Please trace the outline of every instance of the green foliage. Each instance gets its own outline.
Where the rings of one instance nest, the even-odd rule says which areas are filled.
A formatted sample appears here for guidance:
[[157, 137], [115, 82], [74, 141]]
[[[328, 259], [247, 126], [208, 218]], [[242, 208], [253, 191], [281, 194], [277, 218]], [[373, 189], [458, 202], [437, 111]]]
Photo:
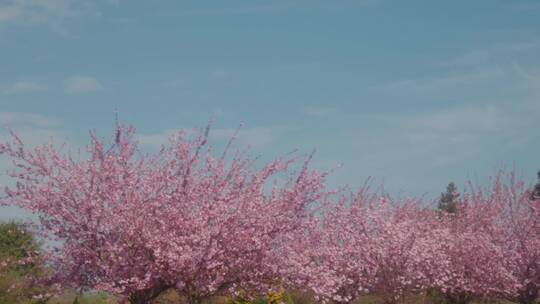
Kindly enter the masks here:
[[45, 288], [34, 283], [34, 280], [44, 276], [44, 271], [41, 266], [34, 263], [39, 256], [39, 244], [31, 233], [21, 224], [12, 222], [0, 223], [0, 304], [27, 303], [42, 303], [46, 300], [33, 297], [46, 292]]
[[53, 298], [48, 301], [47, 304], [107, 304], [116, 304], [117, 302], [113, 297], [105, 293], [88, 293], [81, 295], [77, 295], [74, 293], [67, 293], [61, 296]]
[[6, 223], [0, 223], [0, 259], [11, 258], [19, 259], [27, 257], [31, 254], [39, 250], [39, 245], [34, 238], [23, 225], [15, 222], [10, 222]]
[[113, 299], [105, 294], [103, 293], [90, 293], [92, 294], [87, 294], [77, 298], [78, 303], [81, 304], [102, 304], [115, 303]]
[[177, 293], [174, 289], [170, 289], [161, 293], [157, 298], [152, 301], [152, 304], [169, 304], [186, 303], [185, 299], [183, 299], [181, 295]]
[[290, 303], [295, 304], [311, 304], [316, 302], [313, 295], [309, 293], [301, 291], [295, 290], [291, 290], [286, 292], [287, 296], [290, 300]]
[[294, 300], [290, 293], [284, 290], [280, 290], [278, 291], [269, 293], [265, 296], [261, 296], [256, 298], [252, 300], [248, 300], [241, 297], [234, 299], [232, 299], [228, 302], [231, 304], [295, 304]]
[[356, 304], [384, 304], [382, 297], [380, 297], [373, 295], [363, 295], [365, 296], [361, 296], [352, 303]]

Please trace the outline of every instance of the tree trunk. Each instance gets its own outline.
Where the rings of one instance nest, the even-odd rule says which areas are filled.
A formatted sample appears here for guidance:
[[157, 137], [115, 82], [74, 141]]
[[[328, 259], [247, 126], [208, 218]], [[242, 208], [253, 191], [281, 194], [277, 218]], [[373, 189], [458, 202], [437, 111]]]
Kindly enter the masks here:
[[192, 295], [188, 295], [186, 298], [189, 304], [201, 304], [203, 300], [203, 298], [196, 296]]
[[530, 304], [534, 303], [537, 297], [534, 293], [530, 293], [524, 292], [518, 296], [518, 303], [523, 304]]
[[535, 303], [539, 296], [540, 292], [540, 288], [539, 288], [533, 283], [529, 283], [520, 290], [517, 299], [516, 299], [518, 303], [523, 304], [530, 304]]
[[170, 287], [162, 285], [164, 286], [157, 286], [153, 288], [149, 289], [143, 290], [138, 291], [129, 296], [129, 303], [132, 304], [147, 304], [151, 303], [151, 301], [158, 297], [162, 292], [166, 291]]
[[472, 299], [469, 295], [463, 294], [459, 294], [457, 295], [447, 295], [447, 300], [448, 298], [449, 303], [456, 304], [466, 304], [470, 303]]

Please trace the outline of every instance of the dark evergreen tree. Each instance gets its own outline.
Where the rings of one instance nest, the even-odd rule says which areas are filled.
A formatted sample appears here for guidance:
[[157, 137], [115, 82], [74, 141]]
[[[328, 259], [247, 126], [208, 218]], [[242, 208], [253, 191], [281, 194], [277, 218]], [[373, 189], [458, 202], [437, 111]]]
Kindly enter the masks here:
[[538, 171], [537, 177], [538, 181], [534, 187], [533, 188], [531, 194], [531, 200], [535, 200], [540, 199], [540, 171]]
[[458, 202], [459, 194], [457, 191], [457, 188], [453, 182], [450, 182], [446, 188], [446, 192], [442, 193], [441, 192], [441, 197], [439, 201], [438, 208], [440, 211], [452, 214], [454, 214], [457, 212], [459, 201]]

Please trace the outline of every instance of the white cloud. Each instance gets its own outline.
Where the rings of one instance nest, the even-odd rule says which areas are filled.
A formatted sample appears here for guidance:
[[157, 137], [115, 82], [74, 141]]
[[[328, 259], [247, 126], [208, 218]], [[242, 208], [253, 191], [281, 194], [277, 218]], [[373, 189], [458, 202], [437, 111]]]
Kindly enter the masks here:
[[476, 69], [469, 71], [439, 76], [419, 78], [407, 79], [388, 83], [375, 87], [376, 89], [385, 91], [389, 90], [402, 91], [406, 91], [414, 93], [425, 93], [427, 92], [440, 94], [441, 90], [450, 89], [461, 86], [472, 85], [476, 84], [479, 82], [488, 82], [501, 77], [505, 75], [505, 70], [499, 67], [490, 67], [488, 68]]
[[[409, 152], [430, 152], [435, 147], [453, 145], [457, 143], [464, 144], [465, 149], [461, 149], [457, 154], [475, 146], [484, 144], [486, 139], [500, 139], [516, 135], [517, 130], [523, 130], [531, 121], [520, 118], [521, 113], [494, 105], [486, 106], [457, 106], [419, 113], [408, 113], [404, 112], [354, 115], [355, 120], [364, 122], [364, 124], [378, 126], [371, 129], [361, 130], [351, 130], [369, 138], [369, 145], [380, 146], [387, 146], [383, 150], [388, 150], [392, 153], [399, 150], [391, 146], [398, 142], [400, 146], [408, 148], [400, 153], [407, 157]], [[354, 137], [350, 130], [343, 134]], [[455, 154], [453, 150], [448, 150], [449, 153]]]
[[[58, 140], [65, 138], [65, 135], [61, 128], [62, 124], [60, 120], [39, 114], [22, 112], [0, 112], [0, 142], [11, 141], [11, 136], [8, 130], [12, 130], [19, 137], [27, 147], [33, 147], [41, 144], [48, 143], [51, 138]], [[2, 156], [0, 159], [0, 182], [2, 182], [2, 178], [5, 178], [2, 173], [11, 166], [11, 163], [6, 161], [6, 158]]]
[[[237, 141], [241, 146], [250, 147], [257, 149], [261, 149], [267, 147], [273, 143], [279, 137], [281, 133], [281, 129], [274, 127], [257, 127], [253, 128], [240, 129], [237, 136]], [[211, 130], [210, 134], [210, 138], [221, 140], [227, 140], [231, 138], [235, 133], [237, 129], [231, 128], [223, 128]]]
[[189, 79], [185, 78], [178, 78], [176, 79], [167, 81], [163, 83], [163, 86], [170, 88], [177, 89], [183, 91], [188, 91], [192, 89], [193, 89], [193, 85]]
[[492, 174], [494, 169], [505, 162], [512, 164], [515, 160], [516, 154], [531, 148], [531, 143], [536, 136], [534, 130], [536, 124], [535, 119], [540, 113], [526, 113], [508, 106], [490, 105], [486, 106], [455, 106], [422, 112], [405, 112], [360, 114], [340, 113], [339, 121], [351, 121], [356, 122], [337, 133], [331, 138], [325, 138], [323, 144], [320, 138], [312, 138], [313, 144], [317, 144], [322, 155], [326, 155], [323, 161], [336, 161], [344, 163], [344, 167], [336, 172], [338, 184], [351, 183], [355, 186], [369, 176], [384, 180], [388, 190], [394, 193], [402, 191], [418, 194], [428, 191], [432, 194], [451, 180], [461, 183], [468, 178], [467, 173]]
[[516, 123], [506, 110], [505, 112], [499, 107], [491, 105], [485, 106], [464, 106], [453, 108], [449, 108], [427, 114], [419, 114], [404, 122], [406, 126], [419, 130], [427, 130], [441, 132], [501, 132], [510, 127]]
[[530, 11], [539, 10], [540, 8], [540, 3], [536, 2], [537, 1], [523, 2], [516, 2], [518, 1], [509, 3], [509, 7], [513, 9], [526, 11]]
[[218, 70], [214, 70], [211, 74], [211, 77], [215, 79], [223, 79], [227, 77], [228, 75], [228, 73], [224, 70], [220, 69], [216, 69]]
[[[369, 176], [373, 176], [384, 179], [388, 189], [395, 193], [397, 189], [417, 194], [431, 192], [439, 188], [443, 190], [446, 183], [453, 180], [459, 184], [479, 174], [487, 177], [503, 165], [515, 165], [518, 170], [535, 171], [534, 153], [540, 148], [536, 130], [540, 113], [540, 66], [535, 62], [526, 65], [513, 62], [512, 57], [519, 58], [516, 54], [524, 54], [537, 46], [533, 43], [502, 46], [483, 55], [468, 56], [454, 61], [453, 65], [442, 66], [439, 74], [395, 81], [376, 87], [373, 92], [379, 98], [389, 98], [405, 105], [398, 105], [390, 112], [365, 113], [359, 114], [344, 110], [335, 113], [334, 120], [346, 127], [333, 138], [325, 139], [321, 150], [328, 155], [326, 160], [343, 161], [345, 167], [337, 172], [339, 184], [362, 180]], [[311, 142], [321, 145], [320, 138], [313, 138]]]
[[44, 24], [54, 26], [58, 26], [66, 19], [74, 16], [78, 14], [78, 11], [76, 7], [76, 1], [72, 0], [12, 0], [5, 4], [0, 5], [0, 22], [8, 23], [33, 24], [39, 25]]
[[4, 94], [13, 94], [20, 93], [33, 92], [44, 91], [48, 89], [49, 88], [45, 85], [30, 81], [20, 81], [3, 87], [1, 91]]
[[337, 109], [328, 107], [316, 106], [311, 106], [307, 107], [303, 107], [302, 112], [306, 115], [316, 117], [324, 117], [337, 112]]
[[19, 112], [0, 112], [0, 125], [9, 126], [19, 126], [23, 125], [27, 126], [45, 128], [51, 127], [55, 127], [60, 125], [60, 121], [39, 114]]
[[178, 130], [173, 129], [169, 129], [160, 133], [148, 134], [138, 134], [137, 138], [139, 143], [143, 145], [158, 147], [166, 143], [172, 135], [176, 133]]
[[97, 91], [103, 90], [103, 87], [97, 79], [93, 77], [89, 76], [73, 76], [64, 80], [64, 87], [66, 92], [71, 93], [81, 93]]
[[98, 0], [94, 1], [80, 0], [5, 0], [0, 2], [0, 28], [4, 25], [22, 25], [45, 26], [54, 31], [63, 34], [68, 33], [68, 26], [69, 22], [77, 19], [88, 17], [99, 17], [104, 14], [98, 8], [103, 5], [111, 6], [110, 5], [118, 6], [118, 1], [110, 0]]
[[[63, 138], [63, 133], [60, 128], [63, 124], [60, 120], [39, 114], [22, 112], [0, 112], [0, 138], [0, 142], [9, 141], [11, 136], [9, 134], [8, 129], [14, 131], [23, 141], [28, 146], [34, 146], [48, 142], [51, 137], [58, 138]], [[6, 166], [0, 166], [0, 171], [7, 168]]]
[[404, 104], [395, 107], [395, 112], [357, 115], [344, 111], [337, 114], [344, 116], [339, 121], [354, 121], [353, 127], [339, 135], [334, 144], [335, 150], [343, 151], [346, 172], [344, 180], [356, 179], [361, 170], [375, 176], [386, 177], [390, 187], [401, 187], [420, 194], [443, 186], [450, 180], [461, 182], [478, 174], [487, 175], [492, 174], [496, 168], [505, 165], [516, 165], [518, 170], [534, 168], [534, 153], [538, 150], [537, 119], [540, 115], [540, 67], [533, 57], [540, 48], [540, 44], [536, 39], [521, 43], [503, 43], [475, 49], [436, 65], [436, 74], [427, 75], [394, 81], [375, 87], [372, 92], [379, 98], [388, 98]]
[[505, 60], [515, 60], [516, 55], [528, 52], [537, 52], [540, 48], [540, 41], [534, 40], [533, 41], [510, 43], [502, 43], [480, 48], [470, 50], [461, 55], [439, 64], [442, 67], [465, 66], [483, 65], [498, 62]]
[[295, 2], [290, 1], [282, 4], [271, 4], [255, 6], [243, 7], [225, 7], [213, 9], [200, 9], [188, 10], [180, 12], [164, 12], [159, 15], [170, 17], [183, 16], [208, 16], [231, 15], [246, 14], [261, 13], [265, 13], [285, 10], [295, 5]]
[[[256, 149], [260, 149], [270, 146], [280, 136], [282, 129], [275, 127], [257, 127], [253, 128], [241, 128], [238, 133], [235, 142], [243, 147], [250, 147]], [[179, 129], [169, 129], [162, 132], [150, 134], [138, 134], [138, 140], [140, 144], [151, 146], [158, 147], [166, 143], [171, 136], [172, 135], [179, 131]], [[216, 129], [211, 129], [209, 135], [210, 140], [215, 140], [219, 142], [223, 142], [227, 141], [236, 133], [237, 129], [233, 128], [218, 128]], [[194, 132], [191, 128], [190, 130], [184, 129], [188, 135], [192, 134]]]
[[13, 4], [14, 5], [8, 5], [0, 6], [0, 22], [5, 22], [14, 20], [21, 14], [20, 9], [19, 7]]
[[380, 91], [393, 91], [413, 93], [436, 93], [440, 95], [444, 95], [448, 93], [452, 94], [456, 93], [456, 89], [463, 93], [471, 91], [464, 91], [464, 88], [475, 88], [482, 84], [492, 84], [496, 81], [502, 81], [504, 86], [508, 87], [517, 82], [523, 81], [523, 78], [528, 77], [529, 70], [535, 68], [534, 65], [523, 68], [517, 59], [529, 54], [536, 54], [540, 49], [540, 40], [530, 40], [530, 41], [515, 43], [501, 43], [474, 49], [468, 51], [463, 54], [437, 64], [436, 66], [440, 68], [440, 74], [399, 80], [383, 84], [374, 88]]

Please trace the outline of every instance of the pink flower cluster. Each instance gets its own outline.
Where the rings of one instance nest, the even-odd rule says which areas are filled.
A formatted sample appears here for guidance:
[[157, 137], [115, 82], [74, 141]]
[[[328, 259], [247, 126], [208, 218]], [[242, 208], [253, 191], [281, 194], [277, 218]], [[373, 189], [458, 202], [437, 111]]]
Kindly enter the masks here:
[[477, 297], [498, 298], [518, 300], [522, 303], [531, 303], [539, 298], [540, 277], [537, 270], [540, 265], [540, 229], [537, 210], [540, 203], [529, 200], [529, 194], [522, 182], [516, 182], [512, 175], [508, 179], [501, 173], [490, 188], [486, 189], [470, 186], [458, 211], [454, 214], [437, 211], [430, 207], [426, 208], [420, 200], [408, 200], [392, 201], [386, 196], [378, 196], [365, 189], [350, 197], [342, 197], [336, 203], [328, 204], [322, 217], [312, 219], [313, 223], [305, 230], [298, 233], [296, 239], [282, 254], [282, 264], [289, 266], [286, 277], [291, 285], [304, 286], [320, 297], [324, 301], [349, 302], [364, 294], [376, 294], [384, 297], [386, 303], [401, 303], [408, 295], [437, 290], [455, 303], [467, 302]]
[[310, 290], [320, 301], [349, 302], [361, 295], [375, 293], [384, 296], [387, 302], [398, 302], [408, 294], [436, 290], [451, 298], [466, 299], [478, 296], [512, 298], [528, 303], [539, 298], [540, 282], [540, 202], [532, 200], [524, 184], [513, 176], [499, 175], [489, 188], [470, 186], [455, 214], [448, 214], [425, 207], [420, 200], [409, 199], [394, 201], [384, 195], [377, 195], [365, 188], [352, 195], [328, 190], [324, 183], [327, 174], [308, 169], [310, 158], [279, 158], [257, 169], [256, 160], [239, 151], [229, 155], [230, 145], [216, 158], [207, 143], [208, 129], [190, 137], [180, 130], [157, 154], [145, 154], [139, 150], [134, 129], [118, 126], [111, 146], [93, 134], [86, 152], [75, 157], [50, 144], [28, 150], [15, 134], [12, 142], [0, 145], [0, 153], [13, 158], [14, 169], [8, 173], [16, 182], [15, 186], [7, 188], [2, 203], [16, 205], [37, 214], [45, 231], [62, 242], [59, 251], [50, 254], [56, 281], [67, 287], [74, 286], [114, 293], [133, 303], [146, 303], [167, 289], [173, 288], [185, 295], [191, 303], [197, 303], [207, 296], [263, 293], [279, 287]]

